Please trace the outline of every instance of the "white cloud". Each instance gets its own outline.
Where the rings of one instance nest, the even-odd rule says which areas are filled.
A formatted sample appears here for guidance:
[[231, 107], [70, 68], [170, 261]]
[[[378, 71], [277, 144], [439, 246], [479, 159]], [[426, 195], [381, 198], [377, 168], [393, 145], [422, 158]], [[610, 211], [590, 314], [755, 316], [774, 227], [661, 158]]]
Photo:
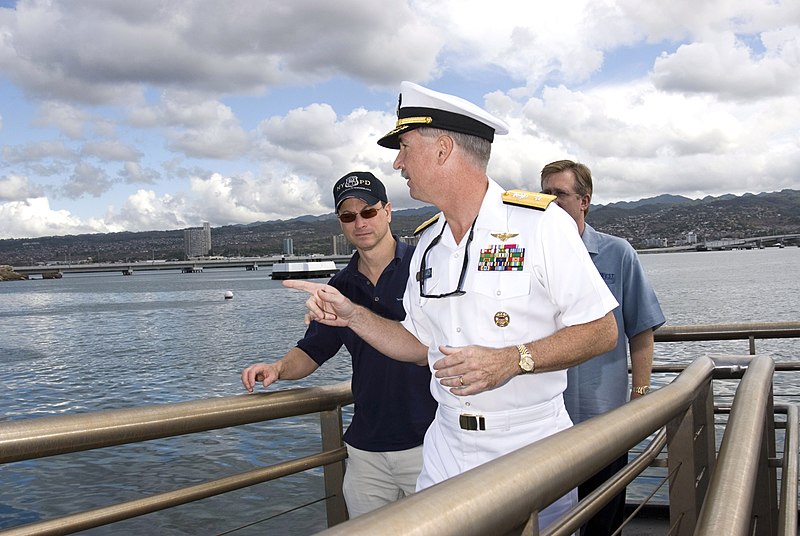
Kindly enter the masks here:
[[653, 77], [655, 86], [665, 91], [676, 91], [692, 93], [711, 93], [726, 99], [738, 99], [747, 100], [755, 98], [796, 94], [800, 88], [800, 57], [797, 53], [800, 43], [800, 27], [796, 27], [792, 35], [782, 31], [785, 40], [770, 45], [776, 48], [770, 49], [761, 57], [754, 57], [753, 51], [743, 43], [736, 40], [732, 34], [719, 35], [716, 42], [701, 42], [682, 45], [674, 54], [661, 56], [655, 63]]
[[0, 201], [23, 201], [32, 197], [38, 197], [42, 195], [42, 189], [37, 186], [31, 185], [27, 177], [13, 175], [4, 177], [0, 177]]
[[426, 77], [435, 67], [435, 59], [443, 37], [437, 36], [426, 14], [412, 11], [403, 2], [376, 3], [369, 0], [345, 0], [323, 3], [312, 0], [296, 0], [289, 6], [281, 0], [233, 3], [174, 1], [167, 7], [155, 0], [74, 4], [61, 2], [43, 3], [22, 0], [12, 14], [0, 20], [3, 29], [15, 37], [0, 42], [0, 67], [22, 86], [42, 97], [97, 104], [130, 101], [144, 84], [160, 87], [184, 87], [217, 93], [258, 93], [270, 85], [320, 80], [337, 73], [364, 79], [371, 84], [394, 84], [398, 69], [412, 77]]
[[14, 238], [102, 232], [102, 233], [123, 231], [123, 228], [106, 225], [103, 221], [93, 218], [86, 219], [78, 217], [65, 210], [55, 210], [51, 209], [48, 198], [40, 197], [0, 204], [0, 221], [4, 222], [0, 230], [0, 238]]
[[[20, 0], [15, 10], [0, 10], [0, 100], [9, 95], [25, 106], [3, 111], [0, 135], [0, 197], [5, 211], [26, 215], [14, 225], [18, 234], [36, 236], [63, 220], [63, 234], [78, 228], [168, 229], [212, 221], [217, 225], [331, 212], [330, 185], [351, 170], [370, 170], [383, 179], [396, 209], [417, 206], [391, 164], [395, 153], [377, 146], [375, 140], [392, 127], [397, 84], [405, 78], [469, 98], [507, 120], [512, 134], [497, 139], [488, 171], [504, 185], [535, 188], [541, 166], [554, 159], [576, 158], [591, 166], [597, 178], [596, 201], [632, 199], [665, 193], [701, 196], [796, 187], [800, 142], [800, 3], [789, 0], [677, 0], [667, 3], [626, 0], [572, 0], [554, 3], [507, 0], [489, 6], [478, 0], [337, 1], [196, 2], [191, 0], [79, 2]], [[41, 226], [34, 221], [28, 200], [41, 198], [50, 195]], [[92, 197], [75, 213], [55, 210], [59, 201]]]
[[395, 119], [386, 114], [358, 109], [340, 118], [328, 104], [313, 104], [305, 108], [290, 110], [285, 116], [269, 118], [259, 125], [255, 152], [258, 159], [269, 164], [270, 176], [276, 173], [295, 174], [301, 177], [314, 177], [319, 183], [324, 206], [332, 206], [332, 201], [327, 200], [327, 191], [339, 177], [355, 169], [374, 170], [383, 164], [387, 172], [393, 173], [390, 165], [386, 165], [394, 155], [376, 144], [376, 140], [390, 128]]
[[34, 121], [34, 125], [52, 127], [58, 129], [60, 132], [73, 139], [78, 139], [83, 137], [85, 124], [90, 118], [90, 114], [79, 108], [62, 102], [51, 101], [47, 101], [40, 104], [39, 115]]
[[184, 215], [187, 211], [185, 197], [181, 195], [164, 195], [158, 198], [154, 191], [139, 189], [125, 201], [117, 214], [112, 207], [104, 218], [116, 227], [127, 230], [131, 229], [144, 230], [156, 230], [184, 228], [198, 223], [185, 219]]
[[130, 112], [128, 118], [131, 125], [142, 128], [166, 129], [167, 144], [170, 149], [190, 157], [218, 159], [233, 159], [241, 156], [249, 149], [250, 141], [248, 133], [243, 130], [237, 118], [230, 107], [215, 99], [211, 99], [202, 94], [185, 91], [167, 91], [162, 94], [159, 102], [153, 106], [138, 103]]
[[87, 195], [98, 197], [109, 190], [112, 186], [112, 181], [109, 179], [105, 170], [96, 166], [84, 162], [78, 164], [75, 168], [72, 175], [65, 181], [61, 189], [62, 194], [66, 197], [72, 199], [76, 199]]
[[219, 174], [215, 174], [206, 179], [196, 178], [191, 179], [192, 196], [196, 201], [195, 211], [198, 218], [202, 217], [209, 221], [220, 221], [242, 223], [286, 218], [290, 214], [325, 213], [325, 208], [320, 202], [320, 193], [314, 180], [291, 174], [281, 175], [268, 175], [257, 177], [248, 174], [240, 177], [224, 177]]
[[2, 149], [3, 157], [6, 162], [11, 164], [36, 162], [36, 161], [53, 159], [66, 160], [73, 160], [76, 156], [74, 152], [69, 149], [63, 141], [45, 140], [17, 146], [4, 146]]
[[104, 140], [106, 141], [87, 142], [81, 151], [83, 156], [90, 156], [112, 161], [136, 161], [143, 155], [135, 146], [123, 143], [117, 140]]
[[125, 162], [119, 173], [120, 178], [129, 184], [142, 183], [146, 183], [151, 184], [156, 182], [161, 176], [157, 170], [144, 168], [135, 162]]

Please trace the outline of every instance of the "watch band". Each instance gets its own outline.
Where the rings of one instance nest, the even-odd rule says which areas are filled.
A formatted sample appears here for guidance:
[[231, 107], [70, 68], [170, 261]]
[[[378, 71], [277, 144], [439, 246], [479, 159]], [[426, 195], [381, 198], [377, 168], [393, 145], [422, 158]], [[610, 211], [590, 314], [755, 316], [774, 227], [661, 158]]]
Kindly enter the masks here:
[[532, 355], [528, 348], [523, 344], [517, 344], [516, 348], [519, 354], [519, 358], [518, 365], [520, 369], [523, 374], [529, 374], [535, 372], [535, 363]]
[[649, 393], [650, 392], [650, 388], [649, 384], [644, 386], [636, 386], [632, 388], [632, 392], [639, 395], [645, 395]]

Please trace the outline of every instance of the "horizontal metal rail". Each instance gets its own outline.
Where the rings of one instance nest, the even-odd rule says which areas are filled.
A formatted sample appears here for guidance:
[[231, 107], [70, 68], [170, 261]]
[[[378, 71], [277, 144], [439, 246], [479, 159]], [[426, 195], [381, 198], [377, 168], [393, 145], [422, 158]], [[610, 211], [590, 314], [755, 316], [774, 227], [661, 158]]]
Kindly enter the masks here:
[[730, 340], [755, 338], [760, 339], [795, 338], [800, 337], [800, 322], [763, 322], [759, 323], [704, 324], [685, 326], [673, 326], [665, 325], [654, 331], [655, 342], [676, 342], [697, 341]]
[[68, 534], [101, 526], [166, 509], [294, 474], [314, 468], [341, 461], [347, 457], [346, 448], [342, 448], [292, 460], [271, 466], [180, 489], [114, 505], [48, 520], [28, 524], [21, 527], [0, 531], [3, 536], [51, 536]]
[[5, 463], [181, 435], [324, 411], [352, 403], [350, 384], [348, 380], [331, 386], [287, 390], [157, 405], [22, 420], [0, 423], [0, 463]]

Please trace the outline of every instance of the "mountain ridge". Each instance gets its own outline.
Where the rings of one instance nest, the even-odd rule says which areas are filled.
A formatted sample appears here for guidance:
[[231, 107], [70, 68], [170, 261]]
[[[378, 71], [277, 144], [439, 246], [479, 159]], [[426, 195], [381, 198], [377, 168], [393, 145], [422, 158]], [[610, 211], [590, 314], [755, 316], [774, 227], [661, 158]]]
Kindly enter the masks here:
[[[785, 189], [778, 192], [767, 192], [756, 194], [709, 196], [697, 199], [665, 194], [637, 201], [592, 205], [586, 221], [597, 230], [625, 238], [637, 248], [646, 247], [651, 239], [662, 239], [675, 244], [692, 232], [699, 240], [736, 238], [800, 232], [800, 190]], [[148, 260], [152, 258], [183, 258], [183, 229], [176, 230], [105, 233], [0, 240], [0, 264], [18, 266], [43, 262], [77, 262], [91, 258], [95, 262]], [[258, 256], [282, 253], [283, 238], [293, 238], [295, 254], [331, 253], [333, 236], [341, 233], [339, 222], [332, 213], [315, 216], [303, 215], [292, 219], [229, 225], [211, 228], [213, 254], [227, 256]], [[419, 224], [438, 211], [431, 206], [392, 211], [392, 231], [399, 236], [411, 235]]]

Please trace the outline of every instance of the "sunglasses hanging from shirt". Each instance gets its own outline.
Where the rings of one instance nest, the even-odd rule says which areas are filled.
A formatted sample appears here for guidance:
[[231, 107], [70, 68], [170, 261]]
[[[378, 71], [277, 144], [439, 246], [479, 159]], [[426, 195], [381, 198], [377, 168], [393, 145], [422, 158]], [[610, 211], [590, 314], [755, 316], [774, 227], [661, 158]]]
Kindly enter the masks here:
[[434, 246], [439, 243], [445, 228], [446, 222], [441, 231], [431, 242], [423, 254], [420, 263], [420, 269], [416, 276], [420, 287], [420, 296], [424, 298], [432, 298], [436, 299], [454, 296], [462, 296], [467, 292], [463, 290], [468, 264], [469, 248], [473, 238], [476, 218], [471, 226], [465, 247], [463, 264], [456, 289], [448, 293], [432, 295], [425, 292], [425, 282], [432, 277], [432, 268], [426, 267], [426, 260], [429, 253]]

